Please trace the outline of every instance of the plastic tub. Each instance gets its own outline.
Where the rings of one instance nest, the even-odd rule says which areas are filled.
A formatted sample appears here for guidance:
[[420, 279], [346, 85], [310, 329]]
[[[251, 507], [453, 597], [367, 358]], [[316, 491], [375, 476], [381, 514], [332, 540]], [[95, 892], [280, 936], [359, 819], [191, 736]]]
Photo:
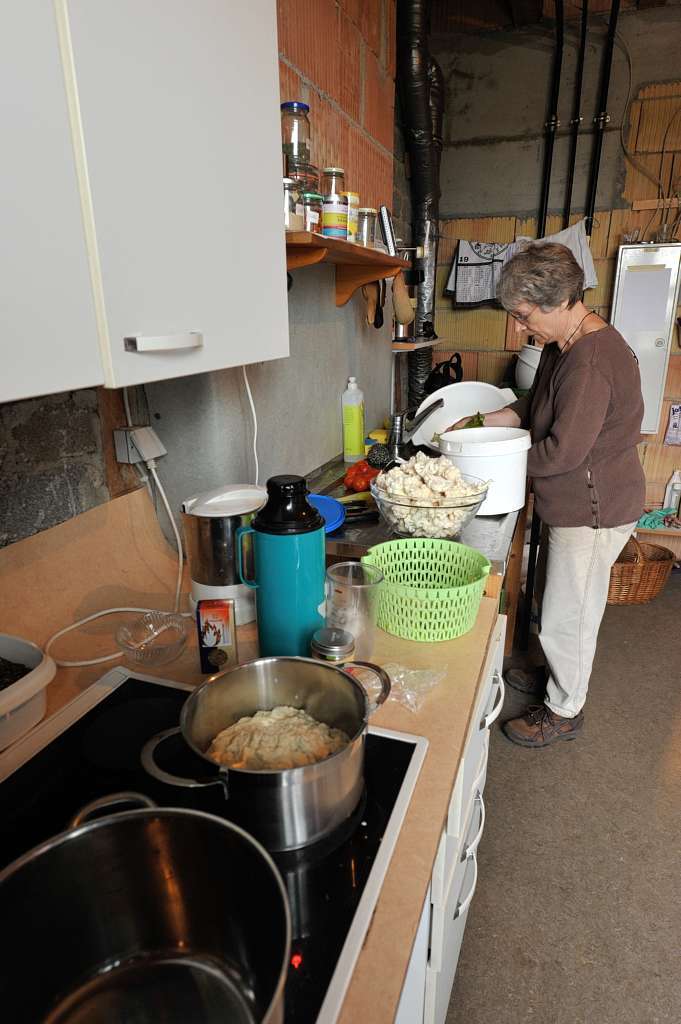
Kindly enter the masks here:
[[526, 484], [527, 452], [531, 445], [530, 432], [519, 428], [499, 427], [482, 427], [450, 431], [440, 436], [440, 452], [448, 458], [465, 474], [478, 477], [490, 482], [487, 497], [477, 515], [493, 515], [506, 513], [522, 508], [525, 502]]
[[41, 649], [29, 641], [8, 634], [0, 634], [0, 657], [13, 662], [25, 665], [31, 670], [16, 682], [0, 691], [0, 750], [4, 750], [26, 733], [44, 717], [46, 710], [46, 688], [56, 673], [56, 666], [52, 658], [44, 654]]
[[515, 378], [517, 386], [524, 390], [528, 390], [532, 385], [541, 357], [542, 351], [542, 347], [525, 345], [518, 355], [515, 370]]

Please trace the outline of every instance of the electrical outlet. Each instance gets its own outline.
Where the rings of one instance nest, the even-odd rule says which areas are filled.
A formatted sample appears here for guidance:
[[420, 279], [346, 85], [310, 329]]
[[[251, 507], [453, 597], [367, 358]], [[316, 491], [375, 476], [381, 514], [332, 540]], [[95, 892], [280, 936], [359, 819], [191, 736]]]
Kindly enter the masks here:
[[127, 427], [114, 430], [114, 441], [117, 461], [121, 463], [133, 464], [159, 458], [168, 453], [152, 427]]

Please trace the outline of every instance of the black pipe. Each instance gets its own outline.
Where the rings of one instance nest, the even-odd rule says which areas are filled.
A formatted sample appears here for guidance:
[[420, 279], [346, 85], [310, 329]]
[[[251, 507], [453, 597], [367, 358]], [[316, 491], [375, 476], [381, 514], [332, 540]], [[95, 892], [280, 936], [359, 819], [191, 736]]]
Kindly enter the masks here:
[[[564, 41], [564, 11], [563, 0], [555, 0], [555, 36], [556, 40], [549, 100], [547, 121], [545, 125], [546, 139], [540, 205], [536, 236], [540, 239], [545, 233], [548, 209], [555, 135], [559, 126], [558, 110]], [[531, 528], [528, 567], [525, 590], [525, 598], [519, 626], [518, 646], [521, 651], [528, 650], [536, 564], [541, 528], [541, 520], [533, 510]]]
[[537, 237], [541, 238], [545, 232], [548, 209], [555, 135], [560, 123], [558, 119], [558, 105], [562, 67], [564, 32], [564, 9], [563, 0], [555, 0], [555, 28], [556, 38], [549, 103], [548, 116], [545, 125], [546, 139], [542, 180], [542, 186], [537, 231]]
[[588, 20], [588, 0], [582, 0], [582, 7], [579, 49], [575, 77], [575, 86], [571, 124], [571, 135], [563, 221], [563, 228], [568, 228], [572, 203], [572, 196], [579, 134], [582, 122], [581, 107], [581, 100], [587, 36]]
[[607, 106], [612, 63], [619, 10], [620, 0], [612, 0], [608, 28], [608, 32], [603, 60], [598, 108], [598, 113], [594, 120], [596, 127], [586, 211], [586, 234], [591, 234], [595, 209], [600, 164], [605, 127], [609, 121]]

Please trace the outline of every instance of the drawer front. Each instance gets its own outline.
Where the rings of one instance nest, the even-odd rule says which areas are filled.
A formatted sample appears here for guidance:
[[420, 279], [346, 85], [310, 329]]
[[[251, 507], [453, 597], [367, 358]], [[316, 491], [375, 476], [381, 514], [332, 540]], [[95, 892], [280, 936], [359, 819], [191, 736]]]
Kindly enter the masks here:
[[431, 968], [438, 971], [442, 970], [444, 953], [447, 945], [447, 935], [454, 922], [460, 915], [456, 908], [465, 894], [465, 880], [470, 871], [470, 863], [476, 856], [476, 852], [484, 830], [485, 820], [484, 800], [481, 792], [477, 790], [470, 809], [470, 816], [463, 843], [451, 857], [451, 864], [444, 899], [439, 903], [433, 902], [431, 925], [430, 954], [429, 963]]
[[445, 902], [445, 896], [450, 890], [454, 861], [464, 846], [464, 833], [468, 828], [473, 810], [473, 802], [477, 793], [483, 791], [486, 778], [489, 745], [488, 736], [484, 739], [476, 775], [468, 795], [464, 812], [461, 816], [463, 827], [459, 824], [457, 834], [453, 835], [446, 830], [442, 832], [432, 874], [431, 891], [433, 905], [442, 906]]
[[468, 911], [477, 883], [477, 861], [474, 853], [466, 862], [460, 893], [455, 906], [453, 915], [446, 932], [439, 970], [432, 963], [427, 967], [426, 976], [424, 1014], [424, 1024], [444, 1024], [446, 1018], [467, 919]]

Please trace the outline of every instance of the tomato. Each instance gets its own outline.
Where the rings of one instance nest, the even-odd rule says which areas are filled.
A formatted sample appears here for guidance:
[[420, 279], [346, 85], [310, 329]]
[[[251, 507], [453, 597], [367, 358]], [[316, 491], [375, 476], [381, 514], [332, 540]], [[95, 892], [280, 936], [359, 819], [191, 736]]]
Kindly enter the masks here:
[[370, 481], [376, 477], [380, 471], [368, 465], [365, 459], [360, 461], [352, 465], [347, 471], [344, 478], [344, 484], [347, 489], [358, 493], [363, 491], [368, 490]]

